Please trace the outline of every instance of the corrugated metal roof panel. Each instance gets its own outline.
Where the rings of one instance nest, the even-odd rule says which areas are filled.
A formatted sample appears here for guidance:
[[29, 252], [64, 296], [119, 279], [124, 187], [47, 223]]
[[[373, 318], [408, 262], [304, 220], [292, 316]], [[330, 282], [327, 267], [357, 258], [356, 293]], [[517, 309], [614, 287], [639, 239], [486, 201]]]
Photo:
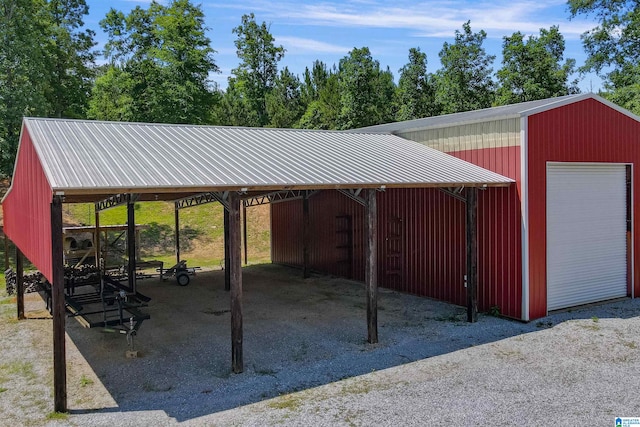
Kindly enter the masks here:
[[117, 190], [138, 191], [167, 188], [202, 188], [317, 187], [331, 188], [362, 185], [417, 186], [463, 183], [470, 184], [504, 185], [512, 180], [417, 143], [388, 134], [204, 126], [151, 124], [32, 118], [25, 118], [24, 122], [41, 160], [43, 168], [54, 190]]
[[596, 95], [590, 94], [579, 94], [526, 102], [471, 111], [444, 115], [367, 127], [356, 130], [359, 131], [393, 133], [399, 133], [417, 129], [423, 129], [453, 126], [457, 125], [501, 118], [519, 117], [526, 114], [530, 111], [537, 112], [563, 105], [590, 97], [597, 97]]

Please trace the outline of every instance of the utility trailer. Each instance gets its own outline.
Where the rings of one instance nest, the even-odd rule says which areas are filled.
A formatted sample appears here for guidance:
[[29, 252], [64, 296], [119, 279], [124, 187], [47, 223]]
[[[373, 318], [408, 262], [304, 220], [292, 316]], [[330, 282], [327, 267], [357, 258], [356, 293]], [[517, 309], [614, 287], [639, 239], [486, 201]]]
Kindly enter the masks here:
[[196, 275], [196, 270], [200, 270], [200, 267], [188, 267], [186, 260], [182, 260], [170, 268], [165, 270], [161, 268], [156, 270], [160, 273], [160, 277], [162, 280], [166, 280], [171, 277], [175, 277], [177, 284], [181, 286], [187, 286], [190, 282], [190, 276]]
[[[150, 319], [150, 315], [140, 309], [148, 305], [150, 298], [138, 292], [134, 292], [127, 286], [104, 274], [97, 282], [89, 282], [77, 283], [72, 280], [67, 280], [65, 288], [65, 306], [69, 317], [75, 319], [86, 328], [101, 328], [106, 332], [113, 332], [126, 335], [129, 346], [127, 356], [137, 354], [134, 349], [134, 337], [144, 321]], [[43, 287], [47, 304], [47, 308], [51, 313], [51, 286], [46, 282]]]

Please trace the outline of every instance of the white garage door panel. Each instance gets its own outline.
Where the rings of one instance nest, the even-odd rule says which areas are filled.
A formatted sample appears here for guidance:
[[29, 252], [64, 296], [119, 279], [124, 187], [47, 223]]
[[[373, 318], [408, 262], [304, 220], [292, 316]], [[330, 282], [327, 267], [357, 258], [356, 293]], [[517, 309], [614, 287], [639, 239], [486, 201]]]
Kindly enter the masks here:
[[586, 165], [566, 163], [547, 165], [547, 299], [548, 311], [627, 295], [626, 198], [626, 169], [624, 165]]

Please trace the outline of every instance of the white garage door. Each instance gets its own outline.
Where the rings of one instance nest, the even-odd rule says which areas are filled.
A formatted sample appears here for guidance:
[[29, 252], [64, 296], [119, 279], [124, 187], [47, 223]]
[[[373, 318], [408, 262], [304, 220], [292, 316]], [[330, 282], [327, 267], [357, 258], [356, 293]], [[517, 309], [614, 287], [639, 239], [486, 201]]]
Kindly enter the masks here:
[[547, 165], [547, 297], [548, 310], [552, 310], [614, 298], [627, 296], [626, 193], [626, 165], [557, 163]]

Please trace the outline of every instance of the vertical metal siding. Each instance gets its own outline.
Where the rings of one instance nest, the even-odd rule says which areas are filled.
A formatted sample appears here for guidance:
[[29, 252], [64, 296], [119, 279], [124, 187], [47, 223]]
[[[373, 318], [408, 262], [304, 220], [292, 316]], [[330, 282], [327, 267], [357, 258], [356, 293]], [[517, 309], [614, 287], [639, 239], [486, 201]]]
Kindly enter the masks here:
[[[605, 162], [628, 163], [633, 165], [633, 232], [637, 233], [640, 222], [638, 211], [640, 204], [640, 178], [637, 167], [640, 160], [640, 123], [625, 115], [593, 99], [589, 99], [530, 116], [528, 120], [529, 143], [528, 156], [529, 186], [529, 225], [530, 253], [529, 257], [530, 273], [530, 318], [534, 319], [546, 315], [547, 306], [546, 295], [546, 166], [547, 161], [572, 162]], [[633, 238], [634, 260], [635, 296], [640, 294], [639, 256], [640, 252], [640, 239]]]
[[[409, 132], [401, 135], [516, 180], [516, 185], [505, 189], [489, 189], [479, 193], [478, 231], [479, 253], [478, 273], [479, 285], [479, 309], [486, 310], [497, 305], [503, 315], [516, 318], [522, 317], [521, 179], [520, 136], [520, 119], [504, 119], [444, 128]], [[427, 261], [434, 267], [446, 265], [449, 259], [464, 254], [465, 247], [458, 247], [458, 253], [453, 247], [449, 247], [449, 251], [440, 251], [433, 247], [434, 258]], [[438, 224], [441, 230], [452, 230], [451, 220], [444, 205], [438, 206], [437, 201], [430, 219]], [[460, 296], [452, 290], [456, 298], [441, 298], [442, 292], [434, 297], [464, 304], [464, 293]], [[465, 264], [461, 263], [460, 271], [465, 271]], [[449, 282], [449, 286], [456, 286], [456, 283]]]
[[292, 201], [275, 203], [271, 204], [271, 255], [273, 263], [297, 266], [303, 265], [303, 242], [302, 238], [303, 224], [302, 200], [294, 200]]
[[461, 151], [448, 153], [514, 179], [517, 184], [506, 188], [491, 188], [479, 192], [478, 219], [478, 249], [479, 310], [487, 310], [494, 306], [498, 307], [503, 315], [519, 319], [522, 317], [522, 261], [520, 177], [520, 146]]
[[[310, 267], [315, 270], [330, 274], [337, 275], [349, 276], [355, 280], [364, 281], [364, 207], [336, 191], [322, 191], [313, 195], [309, 200], [310, 244]], [[303, 262], [302, 255], [302, 200], [274, 203], [271, 208], [272, 224], [272, 262], [281, 264], [301, 266]], [[345, 274], [346, 266], [342, 263], [343, 253], [337, 248], [340, 237], [337, 232], [336, 216], [351, 216], [353, 249], [352, 264], [348, 267], [350, 274]]]
[[[407, 293], [439, 299], [461, 305], [465, 304], [466, 292], [463, 279], [466, 270], [465, 211], [463, 203], [436, 189], [389, 189], [378, 194], [378, 277], [381, 286]], [[520, 249], [519, 228], [519, 201], [516, 189], [512, 188], [492, 188], [480, 193], [479, 208], [479, 273], [480, 287], [479, 304], [481, 311], [497, 305], [505, 315], [519, 318], [521, 309], [521, 288], [513, 286], [520, 283], [521, 273], [519, 257]], [[337, 192], [325, 191], [310, 198], [311, 250], [311, 265], [313, 269], [335, 275], [344, 275], [339, 269], [335, 215], [352, 215], [354, 232], [353, 279], [362, 281], [364, 277], [364, 262], [363, 207]], [[301, 227], [301, 201], [291, 201], [272, 205], [273, 262], [298, 266], [302, 264]], [[402, 246], [401, 280], [395, 281], [393, 276], [388, 274], [389, 262], [386, 243], [392, 232], [393, 222], [401, 220], [403, 233]]]
[[50, 282], [52, 277], [51, 221], [50, 206], [52, 199], [52, 190], [41, 166], [40, 161], [26, 129], [23, 129], [12, 187], [2, 205], [4, 213], [4, 230], [7, 235], [30, 261]]
[[[408, 293], [439, 299], [461, 305], [465, 304], [465, 293], [463, 277], [465, 270], [465, 211], [463, 203], [436, 189], [391, 189], [379, 194], [379, 223], [378, 245], [380, 249], [378, 263], [378, 276], [381, 286]], [[389, 263], [385, 249], [386, 241], [391, 233], [390, 226], [395, 219], [401, 219], [404, 226], [403, 250], [404, 260], [401, 273], [402, 281], [393, 283], [387, 269]]]

